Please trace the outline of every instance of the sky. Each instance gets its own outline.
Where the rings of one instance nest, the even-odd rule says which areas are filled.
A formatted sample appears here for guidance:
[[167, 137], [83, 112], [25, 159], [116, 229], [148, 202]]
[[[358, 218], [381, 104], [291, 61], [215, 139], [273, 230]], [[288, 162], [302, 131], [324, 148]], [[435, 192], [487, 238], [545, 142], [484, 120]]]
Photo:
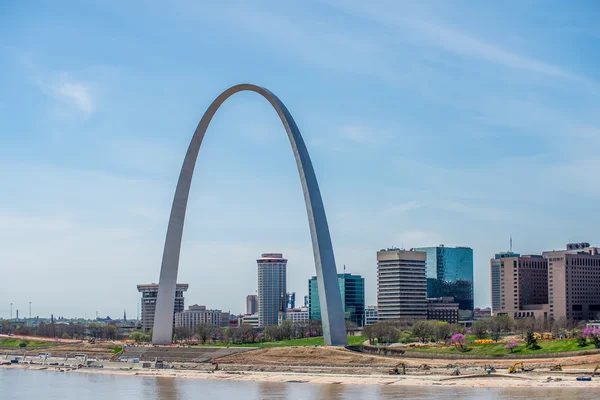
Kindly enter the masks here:
[[[474, 250], [475, 306], [489, 306], [489, 261], [496, 252], [508, 250], [512, 234], [514, 251], [531, 255], [583, 240], [600, 246], [599, 182], [600, 158], [600, 4], [592, 0], [574, 2], [525, 0], [501, 2], [445, 1], [247, 1], [207, 2], [185, 1], [9, 1], [0, 2], [0, 318], [9, 318], [9, 304], [26, 316], [31, 301], [33, 316], [123, 316], [136, 317], [139, 283], [157, 282], [167, 223], [178, 174], [192, 134], [209, 103], [225, 89], [239, 83], [253, 83], [270, 89], [287, 105], [304, 137], [317, 175], [328, 218], [338, 270], [365, 276], [367, 304], [376, 304], [376, 251], [386, 247], [469, 246]], [[227, 101], [214, 117], [200, 151], [190, 195], [178, 279], [190, 285], [185, 302], [238, 313], [245, 312], [245, 297], [257, 290], [256, 258], [265, 252], [282, 252], [288, 259], [288, 290], [303, 298], [315, 269], [301, 185], [289, 142], [274, 110], [256, 93], [238, 93]]]

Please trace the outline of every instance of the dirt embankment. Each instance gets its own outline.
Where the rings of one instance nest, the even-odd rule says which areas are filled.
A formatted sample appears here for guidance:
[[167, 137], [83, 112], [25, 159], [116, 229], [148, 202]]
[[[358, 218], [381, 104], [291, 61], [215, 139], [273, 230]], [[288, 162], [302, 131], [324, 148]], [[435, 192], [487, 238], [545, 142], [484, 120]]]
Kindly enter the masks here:
[[273, 348], [264, 348], [236, 354], [220, 358], [216, 361], [223, 363], [250, 364], [277, 365], [309, 365], [344, 366], [392, 366], [396, 364], [397, 360], [391, 358], [365, 354], [351, 351], [343, 348], [329, 347], [277, 347]]
[[[115, 347], [120, 347], [120, 343], [106, 342], [92, 344], [79, 342], [81, 343], [67, 344], [61, 344], [53, 346], [25, 349], [25, 354], [28, 356], [36, 356], [42, 353], [50, 353], [52, 357], [74, 357], [75, 354], [84, 354], [88, 356], [88, 358], [94, 358], [106, 360], [114, 356], [114, 351], [111, 349]], [[18, 348], [0, 350], [3, 353], [18, 355], [23, 355], [23, 350]]]
[[[243, 365], [284, 366], [319, 366], [342, 367], [359, 367], [363, 366], [382, 367], [390, 367], [403, 360], [409, 368], [416, 368], [423, 364], [427, 364], [435, 368], [445, 368], [450, 364], [457, 367], [483, 367], [487, 365], [493, 365], [497, 368], [507, 368], [520, 360], [516, 358], [512, 360], [508, 359], [496, 360], [483, 359], [475, 360], [464, 360], [430, 359], [425, 354], [423, 359], [408, 359], [401, 356], [389, 357], [366, 354], [335, 347], [282, 347], [278, 348], [263, 348], [219, 358], [217, 362]], [[546, 369], [559, 364], [568, 370], [569, 366], [577, 368], [586, 367], [592, 367], [600, 363], [600, 354], [591, 356], [569, 357], [560, 357], [541, 359], [532, 359], [524, 360], [525, 366], [533, 368]]]

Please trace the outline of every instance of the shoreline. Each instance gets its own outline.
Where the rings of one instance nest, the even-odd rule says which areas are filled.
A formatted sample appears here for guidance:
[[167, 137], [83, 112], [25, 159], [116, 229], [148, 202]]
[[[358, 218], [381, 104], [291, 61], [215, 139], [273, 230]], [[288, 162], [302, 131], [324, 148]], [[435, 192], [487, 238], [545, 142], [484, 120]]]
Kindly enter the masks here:
[[[548, 388], [600, 388], [600, 377], [587, 382], [576, 381], [576, 374], [563, 375], [551, 373], [539, 374], [526, 374], [510, 375], [503, 373], [496, 373], [491, 375], [479, 374], [466, 374], [456, 377], [438, 374], [418, 375], [402, 375], [330, 374], [322, 373], [316, 374], [297, 372], [232, 371], [197, 371], [173, 369], [163, 369], [83, 368], [77, 368], [18, 364], [9, 366], [0, 366], [0, 370], [5, 369], [18, 369], [25, 370], [70, 373], [172, 378], [179, 379], [198, 379], [222, 381], [237, 381], [290, 383], [361, 385], [421, 386], [454, 386], [480, 388], [504, 388], [508, 387], [525, 388], [543, 387]], [[590, 376], [582, 371], [581, 376]], [[547, 381], [547, 377], [552, 377], [553, 381]], [[563, 379], [555, 382], [554, 378]]]

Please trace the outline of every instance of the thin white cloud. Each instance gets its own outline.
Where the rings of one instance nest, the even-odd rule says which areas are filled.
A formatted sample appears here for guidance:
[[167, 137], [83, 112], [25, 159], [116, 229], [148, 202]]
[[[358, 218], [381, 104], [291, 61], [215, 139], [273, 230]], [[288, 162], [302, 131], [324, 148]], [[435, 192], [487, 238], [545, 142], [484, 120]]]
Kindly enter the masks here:
[[384, 215], [389, 216], [398, 215], [403, 214], [407, 212], [421, 207], [421, 203], [415, 200], [414, 201], [410, 201], [389, 207], [383, 211]]
[[416, 20], [411, 22], [412, 27], [427, 35], [426, 37], [429, 44], [442, 48], [453, 53], [494, 63], [508, 67], [553, 76], [575, 79], [582, 79], [577, 76], [564, 70], [557, 66], [516, 54], [502, 48], [478, 39], [465, 33], [452, 29], [436, 23]]
[[65, 76], [51, 86], [53, 96], [60, 102], [74, 110], [79, 112], [88, 118], [94, 111], [95, 105], [91, 94], [90, 85], [83, 82], [74, 81]]
[[423, 45], [440, 48], [455, 54], [485, 61], [511, 68], [557, 77], [586, 81], [588, 80], [559, 67], [524, 55], [518, 54], [459, 30], [450, 28], [443, 23], [433, 20], [431, 11], [420, 9], [421, 5], [415, 3], [393, 2], [379, 3], [375, 6], [360, 1], [348, 2], [350, 1], [323, 0], [327, 3], [361, 18], [366, 18], [388, 29], [391, 37], [402, 38], [401, 42], [410, 42], [417, 45]]

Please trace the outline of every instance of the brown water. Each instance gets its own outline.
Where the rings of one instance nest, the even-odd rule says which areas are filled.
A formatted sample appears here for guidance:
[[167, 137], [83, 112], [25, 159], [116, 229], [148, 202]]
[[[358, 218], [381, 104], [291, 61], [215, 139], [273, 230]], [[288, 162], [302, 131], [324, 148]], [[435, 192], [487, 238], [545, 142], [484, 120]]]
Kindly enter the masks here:
[[0, 369], [0, 400], [29, 400], [33, 399], [62, 400], [148, 400], [152, 399], [169, 400], [210, 399], [228, 400], [281, 399], [370, 399], [432, 399], [449, 400], [502, 399], [587, 400], [600, 398], [600, 393], [593, 393], [586, 389], [528, 388], [472, 388], [447, 386], [441, 387], [402, 387], [363, 385], [331, 385], [296, 383], [267, 383], [263, 382], [215, 381], [196, 379], [185, 379], [94, 374], [63, 373], [44, 371], [31, 371], [16, 369]]

